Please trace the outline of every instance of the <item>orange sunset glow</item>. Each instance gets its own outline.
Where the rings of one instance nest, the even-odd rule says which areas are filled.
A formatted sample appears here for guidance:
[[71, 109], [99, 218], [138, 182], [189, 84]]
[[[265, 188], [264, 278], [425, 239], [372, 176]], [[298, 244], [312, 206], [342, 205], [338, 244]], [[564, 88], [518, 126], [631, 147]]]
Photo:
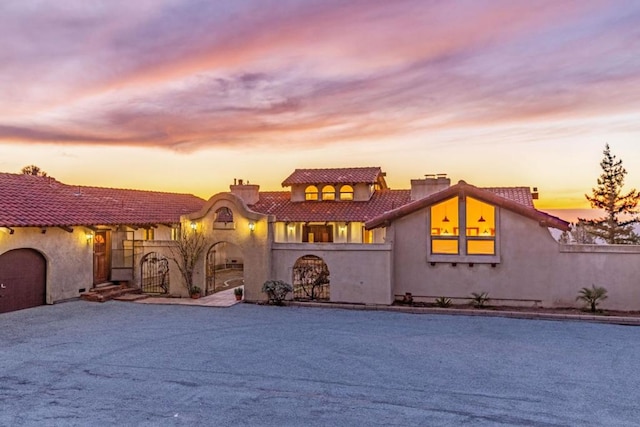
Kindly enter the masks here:
[[24, 165], [35, 164], [60, 181], [73, 184], [184, 192], [207, 198], [227, 188], [234, 178], [244, 178], [266, 190], [278, 190], [282, 181], [294, 168], [381, 166], [391, 188], [409, 188], [409, 180], [430, 173], [447, 173], [454, 183], [461, 179], [476, 186], [538, 186], [540, 209], [589, 208], [584, 195], [595, 186], [605, 143], [627, 168], [626, 188], [640, 187], [640, 1], [524, 1], [476, 0], [437, 2], [423, 0], [369, 1], [306, 0], [260, 1], [67, 1], [36, 3], [30, 0], [0, 4], [0, 172], [19, 172]]

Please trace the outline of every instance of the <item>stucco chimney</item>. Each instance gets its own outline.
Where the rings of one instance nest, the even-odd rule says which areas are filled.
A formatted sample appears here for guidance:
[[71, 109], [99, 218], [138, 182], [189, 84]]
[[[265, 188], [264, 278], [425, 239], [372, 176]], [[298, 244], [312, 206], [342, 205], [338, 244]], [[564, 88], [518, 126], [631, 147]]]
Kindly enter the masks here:
[[427, 174], [424, 179], [411, 179], [411, 200], [418, 200], [445, 189], [449, 187], [451, 183], [450, 178], [448, 178], [446, 174]]
[[260, 186], [248, 183], [244, 184], [242, 179], [234, 180], [234, 184], [230, 185], [230, 189], [231, 193], [243, 200], [247, 205], [253, 205], [259, 201], [259, 190]]

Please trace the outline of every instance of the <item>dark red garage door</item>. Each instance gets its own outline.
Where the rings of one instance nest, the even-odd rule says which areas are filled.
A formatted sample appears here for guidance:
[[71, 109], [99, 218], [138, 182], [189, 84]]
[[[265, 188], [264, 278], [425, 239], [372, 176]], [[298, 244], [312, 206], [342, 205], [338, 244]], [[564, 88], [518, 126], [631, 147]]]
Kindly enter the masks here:
[[38, 306], [45, 304], [46, 278], [46, 260], [39, 252], [29, 249], [16, 249], [0, 255], [0, 313], [8, 312]]

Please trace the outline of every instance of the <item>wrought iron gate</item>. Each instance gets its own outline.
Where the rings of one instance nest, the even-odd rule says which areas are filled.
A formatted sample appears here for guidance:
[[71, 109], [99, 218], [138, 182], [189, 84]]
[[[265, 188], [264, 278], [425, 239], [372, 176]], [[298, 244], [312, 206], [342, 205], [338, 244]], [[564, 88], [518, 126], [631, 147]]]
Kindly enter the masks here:
[[141, 262], [141, 289], [143, 293], [158, 294], [165, 294], [169, 292], [169, 264], [168, 259], [164, 256], [155, 252], [152, 252], [145, 255]]
[[307, 255], [298, 259], [295, 264], [293, 270], [293, 298], [299, 300], [329, 300], [330, 296], [330, 284], [328, 267], [322, 258], [311, 255]]

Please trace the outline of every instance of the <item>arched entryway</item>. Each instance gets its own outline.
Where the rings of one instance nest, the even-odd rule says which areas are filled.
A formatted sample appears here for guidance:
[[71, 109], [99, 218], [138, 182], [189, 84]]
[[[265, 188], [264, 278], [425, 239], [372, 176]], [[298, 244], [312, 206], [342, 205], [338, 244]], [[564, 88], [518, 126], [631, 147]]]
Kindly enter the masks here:
[[209, 248], [206, 261], [206, 295], [240, 286], [244, 284], [244, 259], [241, 248], [237, 245], [226, 241], [222, 241], [216, 243]]
[[312, 255], [305, 255], [296, 261], [293, 268], [293, 298], [297, 300], [330, 300], [330, 289], [329, 270], [327, 265], [322, 258]]
[[164, 255], [154, 252], [150, 252], [143, 257], [141, 261], [141, 289], [143, 293], [152, 294], [165, 294], [169, 292], [170, 279], [169, 272], [169, 260]]
[[44, 305], [46, 301], [46, 260], [38, 251], [31, 249], [15, 249], [0, 255], [0, 313], [14, 311]]

